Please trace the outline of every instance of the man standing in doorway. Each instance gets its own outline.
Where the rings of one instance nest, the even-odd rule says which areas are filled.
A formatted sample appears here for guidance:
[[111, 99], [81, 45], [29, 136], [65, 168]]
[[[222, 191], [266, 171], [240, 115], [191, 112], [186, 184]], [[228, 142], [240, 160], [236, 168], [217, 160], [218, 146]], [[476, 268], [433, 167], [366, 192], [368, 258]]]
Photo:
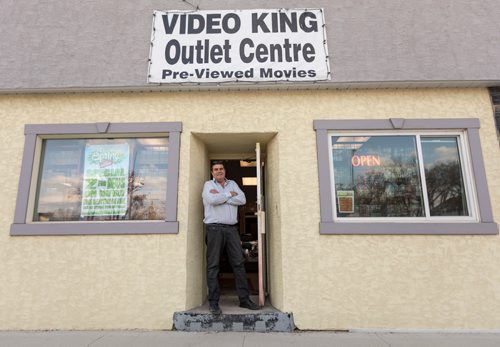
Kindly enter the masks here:
[[238, 206], [246, 204], [246, 196], [235, 182], [226, 178], [225, 168], [222, 162], [213, 162], [211, 168], [212, 180], [205, 182], [202, 196], [203, 200], [206, 230], [207, 254], [206, 253], [207, 271], [208, 299], [211, 313], [218, 315], [222, 313], [218, 303], [220, 295], [218, 279], [219, 269], [219, 260], [221, 253], [225, 249], [234, 274], [237, 293], [240, 301], [240, 306], [252, 310], [256, 310], [260, 307], [250, 300], [249, 291], [244, 264], [244, 260], [237, 223]]

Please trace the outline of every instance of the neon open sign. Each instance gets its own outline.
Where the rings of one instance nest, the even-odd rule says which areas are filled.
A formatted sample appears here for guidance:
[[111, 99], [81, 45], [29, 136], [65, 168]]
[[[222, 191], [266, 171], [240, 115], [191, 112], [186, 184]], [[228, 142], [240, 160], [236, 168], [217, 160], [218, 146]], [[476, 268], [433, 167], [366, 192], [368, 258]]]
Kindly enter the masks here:
[[351, 159], [352, 166], [356, 167], [363, 166], [361, 167], [369, 166], [367, 167], [376, 166], [381, 166], [381, 163], [380, 156], [376, 155], [353, 155]]

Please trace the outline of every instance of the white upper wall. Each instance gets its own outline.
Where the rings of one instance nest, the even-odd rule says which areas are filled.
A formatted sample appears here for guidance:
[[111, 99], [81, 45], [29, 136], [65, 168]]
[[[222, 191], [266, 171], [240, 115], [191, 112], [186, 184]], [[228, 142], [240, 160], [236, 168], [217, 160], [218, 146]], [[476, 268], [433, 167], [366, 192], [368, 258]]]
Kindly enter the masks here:
[[[500, 5], [498, 0], [423, 0], [419, 1], [385, 0], [372, 1], [364, 0], [301, 0], [208, 1], [194, 0], [187, 2], [180, 0], [107, 1], [85, 0], [0, 0], [0, 92], [81, 89], [95, 90], [104, 89], [125, 90], [158, 89], [165, 88], [146, 84], [153, 10], [194, 10], [190, 3], [203, 10], [220, 9], [293, 8], [324, 8], [325, 14], [332, 81], [319, 83], [325, 87], [384, 87], [443, 86], [487, 86], [500, 85]], [[183, 89], [178, 86], [168, 88]]]

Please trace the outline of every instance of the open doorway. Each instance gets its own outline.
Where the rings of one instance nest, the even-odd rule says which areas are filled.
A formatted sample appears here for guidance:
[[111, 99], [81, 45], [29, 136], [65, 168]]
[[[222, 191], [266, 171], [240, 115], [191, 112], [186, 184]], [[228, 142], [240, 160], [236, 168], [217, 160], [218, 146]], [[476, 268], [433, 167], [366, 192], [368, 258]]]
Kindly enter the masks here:
[[[234, 180], [245, 193], [248, 202], [244, 208], [240, 210], [238, 218], [238, 232], [242, 234], [242, 252], [250, 258], [244, 265], [249, 276], [250, 286], [253, 301], [267, 307], [274, 300], [271, 296], [281, 300], [281, 281], [274, 274], [281, 276], [281, 258], [277, 256], [272, 247], [274, 243], [272, 230], [279, 229], [279, 215], [276, 207], [263, 218], [262, 210], [256, 217], [256, 191], [255, 180], [257, 168], [256, 162], [257, 148], [261, 149], [263, 158], [266, 163], [264, 171], [260, 165], [261, 172], [265, 171], [266, 198], [261, 200], [261, 208], [265, 200], [273, 201], [279, 194], [273, 182], [277, 182], [278, 162], [278, 143], [276, 133], [192, 133], [190, 156], [190, 191], [189, 230], [199, 230], [204, 232], [188, 234], [188, 252], [189, 256], [188, 285], [187, 307], [195, 308], [199, 306], [200, 311], [208, 310], [206, 270], [206, 256], [205, 227], [202, 223], [203, 217], [203, 204], [200, 197], [204, 182], [211, 179], [211, 161], [219, 160], [225, 163], [227, 178]], [[230, 309], [237, 306], [238, 297], [234, 287], [232, 268], [227, 264], [222, 264], [221, 275], [222, 300]], [[263, 253], [254, 248], [256, 230], [266, 224], [265, 219], [268, 224], [266, 236], [260, 233]], [[260, 265], [262, 275], [257, 288], [256, 268]], [[250, 177], [253, 183], [243, 182], [243, 177]], [[255, 259], [259, 254], [262, 259], [257, 265]], [[259, 289], [259, 296], [253, 294]], [[261, 301], [263, 292], [266, 299]], [[272, 293], [273, 287], [278, 296]], [[279, 241], [280, 234], [275, 234]]]
[[[257, 211], [257, 164], [255, 158], [222, 159], [214, 157], [212, 161], [222, 161], [226, 169], [227, 178], [236, 182], [245, 194], [246, 198], [246, 204], [238, 208], [238, 226], [245, 263], [245, 267], [249, 289], [252, 296], [259, 294], [259, 251], [264, 251], [264, 249], [260, 250], [258, 244], [258, 221], [256, 213]], [[228, 295], [230, 296], [236, 293], [233, 273], [224, 251], [220, 262], [219, 283], [221, 296]]]

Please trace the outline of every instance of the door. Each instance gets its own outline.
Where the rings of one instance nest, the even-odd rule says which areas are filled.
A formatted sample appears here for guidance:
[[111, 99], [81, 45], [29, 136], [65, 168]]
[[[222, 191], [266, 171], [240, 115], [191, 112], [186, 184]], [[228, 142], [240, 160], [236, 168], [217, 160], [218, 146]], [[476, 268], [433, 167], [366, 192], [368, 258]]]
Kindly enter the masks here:
[[257, 213], [256, 211], [257, 219], [258, 253], [258, 304], [263, 307], [265, 295], [264, 288], [265, 270], [266, 268], [264, 263], [265, 257], [264, 258], [265, 251], [265, 226], [266, 224], [265, 217], [263, 193], [263, 178], [262, 171], [264, 163], [261, 159], [260, 143], [256, 143], [256, 155], [257, 197]]

